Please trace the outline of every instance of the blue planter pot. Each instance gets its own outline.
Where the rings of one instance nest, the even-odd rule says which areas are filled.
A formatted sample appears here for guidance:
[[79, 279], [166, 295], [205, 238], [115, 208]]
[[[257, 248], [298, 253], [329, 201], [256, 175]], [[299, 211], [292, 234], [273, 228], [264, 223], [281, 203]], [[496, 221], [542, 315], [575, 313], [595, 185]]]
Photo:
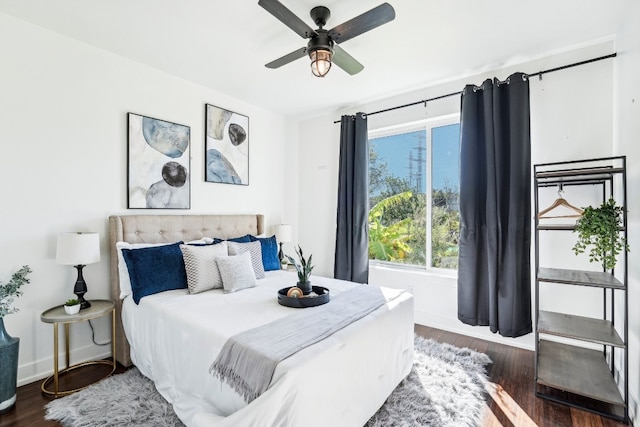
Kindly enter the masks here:
[[0, 414], [8, 411], [14, 407], [16, 399], [17, 383], [18, 356], [19, 348], [19, 338], [9, 336], [4, 327], [3, 318], [0, 317], [0, 365], [3, 369], [0, 369]]

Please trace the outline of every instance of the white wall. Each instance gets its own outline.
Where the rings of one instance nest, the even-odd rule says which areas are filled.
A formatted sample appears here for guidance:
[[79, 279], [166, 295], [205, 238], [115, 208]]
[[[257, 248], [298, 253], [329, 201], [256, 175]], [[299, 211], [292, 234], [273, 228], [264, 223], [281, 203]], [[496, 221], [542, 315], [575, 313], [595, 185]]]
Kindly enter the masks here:
[[[6, 282], [14, 271], [26, 263], [32, 267], [31, 283], [24, 287], [24, 295], [15, 302], [21, 312], [5, 317], [8, 333], [21, 339], [19, 362], [19, 384], [30, 382], [52, 373], [52, 325], [40, 322], [40, 312], [71, 297], [76, 272], [72, 267], [55, 264], [56, 234], [63, 231], [98, 231], [101, 236], [102, 262], [85, 267], [89, 299], [109, 298], [109, 258], [107, 236], [107, 217], [112, 214], [141, 213], [264, 213], [268, 226], [286, 221], [295, 225], [296, 211], [290, 208], [284, 218], [285, 207], [295, 206], [296, 195], [285, 189], [298, 172], [288, 168], [297, 152], [293, 150], [297, 128], [280, 116], [221, 93], [215, 92], [0, 13], [0, 50], [3, 54], [0, 78], [0, 144], [2, 148], [2, 205], [0, 211], [0, 280]], [[127, 143], [126, 112], [132, 112], [191, 126], [191, 211], [126, 210]], [[250, 186], [236, 186], [203, 182], [204, 103], [222, 106], [250, 117]], [[108, 354], [109, 347], [93, 347], [88, 323], [72, 325], [72, 363]], [[110, 336], [109, 323], [101, 318], [97, 323], [96, 340], [105, 342]]]
[[630, 9], [622, 31], [618, 34], [616, 48], [618, 55], [616, 62], [614, 77], [614, 154], [627, 155], [628, 223], [630, 252], [629, 275], [629, 348], [630, 359], [629, 368], [629, 388], [632, 402], [630, 408], [635, 417], [635, 427], [640, 426], [640, 353], [640, 313], [638, 309], [640, 298], [640, 265], [637, 261], [640, 250], [640, 182], [640, 88], [638, 84], [640, 73], [640, 16], [640, 4], [635, 2]]
[[[532, 163], [549, 162], [612, 155], [613, 107], [613, 60], [606, 60], [584, 66], [544, 75], [542, 80], [533, 77], [530, 82], [531, 102]], [[300, 175], [300, 241], [306, 251], [314, 254], [317, 273], [331, 276], [333, 272], [339, 141], [339, 124], [332, 124], [342, 112], [305, 121], [300, 126], [300, 164], [304, 165]], [[508, 340], [490, 332], [487, 327], [470, 327], [457, 320], [457, 288], [455, 276], [438, 275], [412, 271], [400, 271], [383, 267], [372, 267], [370, 271], [370, 283], [413, 290], [416, 301], [416, 319], [417, 323], [526, 348], [533, 349], [533, 335]], [[515, 71], [531, 73], [611, 53], [614, 44], [610, 40], [556, 54], [527, 63], [478, 75], [351, 108], [349, 114], [359, 111], [369, 112], [462, 90], [466, 83], [479, 84], [485, 79], [495, 76], [504, 79]], [[456, 96], [429, 103], [426, 109], [421, 105], [369, 117], [369, 130], [397, 124], [459, 112], [460, 98]], [[553, 302], [561, 300], [570, 308], [579, 307], [585, 315], [601, 306], [591, 302], [590, 293], [574, 289], [552, 290], [544, 289], [543, 298], [553, 291]], [[545, 260], [563, 259], [575, 263], [575, 257], [569, 247], [557, 248], [556, 242], [543, 246]]]

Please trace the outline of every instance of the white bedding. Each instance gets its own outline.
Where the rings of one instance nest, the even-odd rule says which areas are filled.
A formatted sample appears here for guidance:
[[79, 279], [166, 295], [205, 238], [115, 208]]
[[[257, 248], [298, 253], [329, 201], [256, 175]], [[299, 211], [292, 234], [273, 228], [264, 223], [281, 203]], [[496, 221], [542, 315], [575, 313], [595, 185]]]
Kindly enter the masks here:
[[[373, 313], [337, 332], [327, 339], [297, 353], [279, 364], [274, 374], [271, 388], [249, 405], [228, 386], [209, 374], [208, 370], [227, 338], [237, 333], [288, 315], [296, 310], [277, 304], [277, 289], [296, 284], [295, 273], [276, 271], [267, 273], [267, 278], [258, 281], [258, 287], [228, 294], [215, 290], [189, 296], [186, 290], [169, 291], [143, 298], [137, 307], [130, 296], [124, 301], [122, 317], [125, 332], [131, 347], [131, 356], [134, 363], [143, 374], [154, 381], [157, 389], [173, 406], [176, 413], [187, 426], [241, 427], [250, 426], [358, 427], [364, 425], [397, 385], [410, 371], [413, 358], [413, 299], [410, 294], [395, 290], [382, 288], [388, 302]], [[313, 284], [329, 287], [333, 295], [355, 284], [313, 276]]]

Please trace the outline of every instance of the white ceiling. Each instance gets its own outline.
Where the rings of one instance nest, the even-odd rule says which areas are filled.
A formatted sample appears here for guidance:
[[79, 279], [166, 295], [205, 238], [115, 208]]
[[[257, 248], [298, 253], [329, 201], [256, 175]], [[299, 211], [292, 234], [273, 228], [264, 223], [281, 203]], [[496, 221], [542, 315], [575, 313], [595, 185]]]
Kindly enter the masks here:
[[[632, 0], [535, 0], [389, 0], [397, 13], [394, 21], [340, 45], [366, 67], [360, 74], [350, 76], [335, 66], [324, 79], [311, 76], [307, 57], [275, 70], [266, 69], [263, 64], [306, 45], [305, 41], [259, 6], [256, 0], [0, 0], [0, 11], [221, 92], [291, 117], [308, 117], [457, 78], [535, 58], [576, 45], [598, 41], [615, 35]], [[380, 4], [383, 0], [321, 0], [332, 12], [326, 28], [331, 28]], [[309, 12], [320, 0], [281, 0], [283, 4], [314, 28]]]

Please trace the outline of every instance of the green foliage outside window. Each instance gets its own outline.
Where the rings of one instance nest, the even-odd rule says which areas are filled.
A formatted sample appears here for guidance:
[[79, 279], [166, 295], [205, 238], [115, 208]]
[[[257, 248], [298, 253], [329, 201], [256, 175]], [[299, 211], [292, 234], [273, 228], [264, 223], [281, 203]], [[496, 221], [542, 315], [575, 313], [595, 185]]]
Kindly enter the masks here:
[[459, 228], [460, 220], [458, 211], [447, 209], [446, 207], [434, 206], [432, 213], [432, 267], [451, 269], [457, 269], [458, 265], [458, 258]]
[[[385, 162], [380, 160], [376, 152], [371, 149], [369, 169], [370, 173], [369, 258], [412, 265], [427, 266], [427, 200], [425, 194], [416, 192], [411, 186], [407, 179], [397, 177], [389, 173]], [[458, 192], [449, 188], [443, 188], [432, 191], [431, 267], [451, 269], [458, 269], [459, 213], [456, 208], [458, 196]]]
[[390, 221], [386, 217], [384, 213], [414, 197], [410, 191], [406, 191], [383, 199], [370, 209], [368, 218], [369, 222], [369, 258], [397, 262], [403, 262], [407, 259], [408, 255], [412, 253], [412, 249], [408, 242], [411, 238], [411, 218], [401, 218], [397, 219], [392, 217]]

